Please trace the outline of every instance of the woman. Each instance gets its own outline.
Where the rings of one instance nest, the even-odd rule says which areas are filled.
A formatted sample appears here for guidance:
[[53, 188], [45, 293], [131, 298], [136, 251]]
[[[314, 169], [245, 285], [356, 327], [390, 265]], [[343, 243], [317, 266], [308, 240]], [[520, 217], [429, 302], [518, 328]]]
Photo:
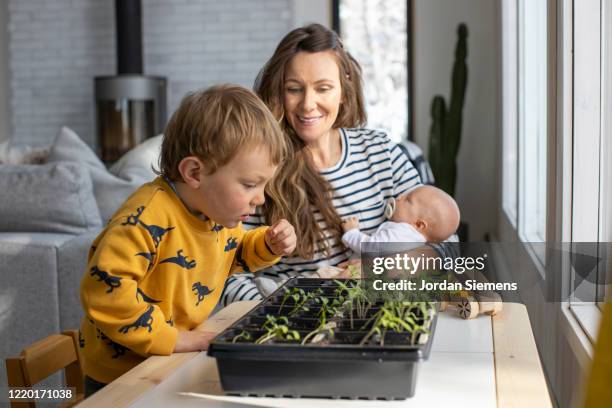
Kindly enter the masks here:
[[291, 146], [289, 159], [279, 170], [277, 184], [267, 192], [267, 199], [263, 208], [245, 223], [247, 228], [264, 224], [264, 220], [287, 218], [295, 228], [298, 239], [295, 257], [282, 259], [277, 265], [257, 275], [241, 275], [230, 277], [221, 299], [224, 304], [239, 300], [253, 300], [269, 294], [279, 283], [293, 276], [312, 276], [320, 266], [337, 265], [348, 260], [351, 253], [342, 243], [342, 219], [352, 216], [359, 217], [361, 230], [366, 233], [374, 232], [385, 220], [384, 209], [387, 200], [400, 195], [420, 185], [419, 175], [403, 149], [391, 141], [384, 132], [361, 128], [366, 121], [360, 66], [344, 48], [336, 33], [317, 23], [291, 31], [284, 37], [256, 80], [255, 90], [278, 119]]

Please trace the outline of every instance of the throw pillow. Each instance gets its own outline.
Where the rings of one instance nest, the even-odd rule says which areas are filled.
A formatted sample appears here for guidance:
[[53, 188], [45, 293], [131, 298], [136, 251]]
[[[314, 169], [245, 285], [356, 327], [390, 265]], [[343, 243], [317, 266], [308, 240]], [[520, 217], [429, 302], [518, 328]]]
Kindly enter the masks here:
[[151, 180], [156, 177], [153, 166], [158, 167], [158, 162], [160, 154], [163, 135], [159, 135], [146, 140], [128, 152], [109, 168], [109, 172], [122, 179], [130, 181], [133, 180]]
[[107, 222], [124, 201], [141, 185], [154, 179], [155, 175], [151, 169], [151, 165], [157, 163], [157, 157], [161, 142], [161, 135], [150, 139], [130, 151], [114, 165], [109, 173], [102, 161], [98, 158], [91, 148], [73, 131], [66, 127], [62, 127], [51, 148], [47, 162], [76, 162], [84, 169], [89, 171], [93, 185], [93, 191], [103, 221]]
[[45, 165], [0, 165], [0, 191], [4, 192], [0, 197], [0, 231], [13, 232], [48, 232], [78, 234], [103, 226], [100, 215], [93, 193], [92, 182], [88, 173], [81, 171], [78, 165], [73, 163], [54, 163]]

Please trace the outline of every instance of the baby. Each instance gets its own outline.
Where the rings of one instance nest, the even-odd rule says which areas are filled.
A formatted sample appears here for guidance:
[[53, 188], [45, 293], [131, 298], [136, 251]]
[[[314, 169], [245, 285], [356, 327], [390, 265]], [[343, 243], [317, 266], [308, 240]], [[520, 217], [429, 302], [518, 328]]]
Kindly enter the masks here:
[[424, 185], [391, 201], [385, 212], [389, 221], [382, 223], [374, 234], [369, 236], [359, 231], [359, 222], [357, 217], [351, 217], [343, 221], [343, 228], [345, 232], [342, 238], [343, 242], [356, 254], [360, 254], [360, 243], [365, 242], [440, 242], [449, 238], [456, 230], [459, 224], [460, 214], [458, 207], [453, 198], [441, 190], [432, 186]]

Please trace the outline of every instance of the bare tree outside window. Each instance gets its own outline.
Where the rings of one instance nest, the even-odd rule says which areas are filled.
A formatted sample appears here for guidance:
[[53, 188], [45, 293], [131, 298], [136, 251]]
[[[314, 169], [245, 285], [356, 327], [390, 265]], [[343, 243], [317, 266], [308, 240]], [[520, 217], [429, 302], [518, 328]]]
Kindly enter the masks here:
[[394, 0], [339, 0], [339, 18], [340, 34], [346, 47], [362, 66], [368, 123], [368, 127], [385, 130], [395, 142], [407, 139], [409, 114], [407, 51], [407, 2]]

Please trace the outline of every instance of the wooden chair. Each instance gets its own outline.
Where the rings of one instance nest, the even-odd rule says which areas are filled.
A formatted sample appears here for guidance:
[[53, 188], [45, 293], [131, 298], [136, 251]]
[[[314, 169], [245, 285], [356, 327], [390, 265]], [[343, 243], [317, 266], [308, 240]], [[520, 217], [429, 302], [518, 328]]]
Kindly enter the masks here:
[[[23, 350], [19, 357], [7, 358], [6, 363], [8, 386], [18, 388], [31, 387], [61, 369], [65, 369], [66, 386], [76, 388], [76, 399], [67, 402], [61, 407], [69, 407], [75, 405], [84, 398], [84, 380], [78, 350], [78, 333], [75, 329], [58, 334], [54, 334], [31, 345]], [[11, 408], [23, 407], [36, 408], [35, 402], [17, 402], [11, 401]]]

